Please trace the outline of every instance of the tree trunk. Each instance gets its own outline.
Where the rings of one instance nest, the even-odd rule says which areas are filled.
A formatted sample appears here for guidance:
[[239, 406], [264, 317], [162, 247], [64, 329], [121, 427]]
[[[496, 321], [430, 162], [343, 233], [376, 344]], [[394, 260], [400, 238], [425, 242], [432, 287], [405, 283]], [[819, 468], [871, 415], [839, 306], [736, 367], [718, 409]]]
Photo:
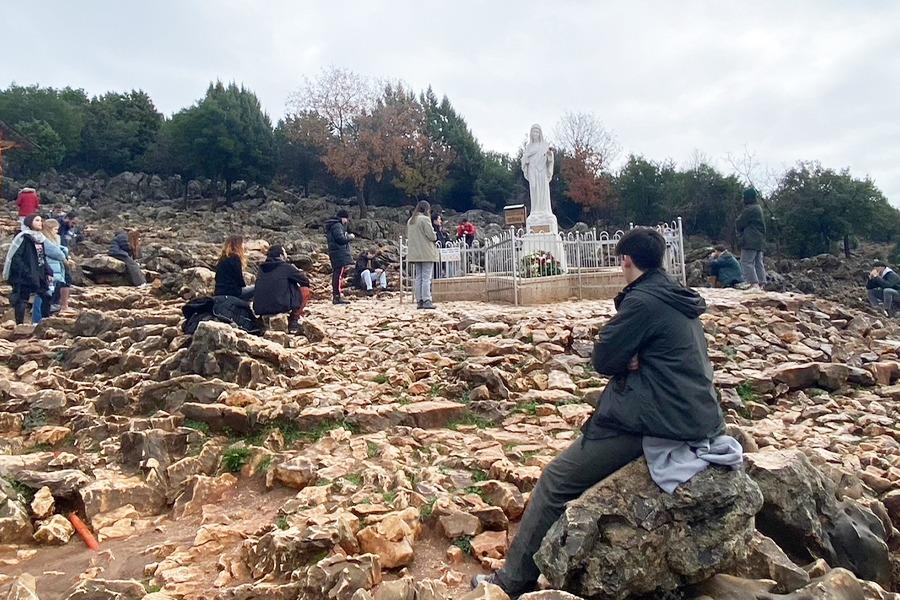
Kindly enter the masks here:
[[845, 258], [849, 259], [851, 255], [850, 248], [850, 238], [849, 234], [845, 234], [843, 239], [844, 251]]
[[228, 177], [225, 182], [226, 186], [225, 191], [225, 204], [228, 205], [230, 201], [231, 193], [232, 181]]
[[189, 181], [186, 176], [182, 178], [184, 183], [183, 188], [183, 202], [184, 210], [187, 211], [188, 209], [188, 183]]

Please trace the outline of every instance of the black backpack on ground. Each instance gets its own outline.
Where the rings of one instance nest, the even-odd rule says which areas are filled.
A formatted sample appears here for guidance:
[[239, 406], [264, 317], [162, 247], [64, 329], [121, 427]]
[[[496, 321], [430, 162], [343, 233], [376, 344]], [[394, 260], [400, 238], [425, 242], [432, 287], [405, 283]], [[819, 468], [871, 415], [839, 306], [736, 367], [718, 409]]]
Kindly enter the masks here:
[[200, 322], [211, 320], [227, 323], [255, 335], [263, 335], [266, 329], [262, 320], [254, 314], [249, 303], [236, 297], [230, 296], [218, 296], [214, 297], [201, 297], [191, 300], [181, 308], [185, 319], [182, 327], [184, 334], [193, 335]]

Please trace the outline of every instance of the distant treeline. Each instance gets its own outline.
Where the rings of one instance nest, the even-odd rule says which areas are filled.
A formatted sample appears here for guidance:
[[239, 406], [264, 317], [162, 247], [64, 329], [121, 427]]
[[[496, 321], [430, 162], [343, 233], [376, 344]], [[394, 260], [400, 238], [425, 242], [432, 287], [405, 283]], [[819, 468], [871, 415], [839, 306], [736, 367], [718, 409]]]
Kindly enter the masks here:
[[[81, 89], [13, 85], [0, 92], [0, 119], [32, 144], [3, 154], [8, 175], [25, 180], [51, 168], [113, 175], [128, 170], [213, 179], [224, 182], [227, 191], [236, 180], [268, 184], [273, 180], [314, 193], [356, 197], [363, 213], [372, 204], [401, 205], [420, 199], [460, 211], [476, 208], [496, 211], [508, 203], [526, 201], [527, 192], [517, 156], [484, 150], [446, 96], [439, 99], [430, 88], [417, 94], [400, 82], [374, 83], [346, 70], [332, 68], [302, 82], [289, 100], [287, 117], [273, 125], [254, 92], [235, 84], [211, 83], [204, 97], [166, 119], [144, 91], [112, 92], [91, 98]], [[619, 151], [614, 137], [592, 114], [566, 113], [547, 135], [556, 150], [556, 173], [550, 191], [562, 225], [570, 226], [578, 221], [614, 227], [630, 224], [651, 224], [682, 216], [687, 233], [728, 241], [733, 238], [733, 221], [741, 207], [742, 188], [757, 183], [762, 189], [773, 245], [787, 254], [806, 256], [852, 246], [856, 240], [900, 241], [900, 216], [870, 179], [855, 179], [847, 169], [834, 170], [813, 162], [800, 162], [785, 173], [761, 175], [752, 155], [730, 161], [732, 173], [724, 175], [700, 154], [686, 167], [630, 154], [618, 168], [610, 167]]]

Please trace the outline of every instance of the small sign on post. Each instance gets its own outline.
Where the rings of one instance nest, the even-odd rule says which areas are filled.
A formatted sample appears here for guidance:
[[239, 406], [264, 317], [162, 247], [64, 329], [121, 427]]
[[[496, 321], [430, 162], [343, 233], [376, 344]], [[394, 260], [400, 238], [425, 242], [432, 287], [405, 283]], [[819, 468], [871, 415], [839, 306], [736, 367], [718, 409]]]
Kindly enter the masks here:
[[505, 226], [523, 226], [526, 224], [527, 214], [527, 210], [525, 204], [518, 204], [514, 205], [508, 205], [504, 207]]

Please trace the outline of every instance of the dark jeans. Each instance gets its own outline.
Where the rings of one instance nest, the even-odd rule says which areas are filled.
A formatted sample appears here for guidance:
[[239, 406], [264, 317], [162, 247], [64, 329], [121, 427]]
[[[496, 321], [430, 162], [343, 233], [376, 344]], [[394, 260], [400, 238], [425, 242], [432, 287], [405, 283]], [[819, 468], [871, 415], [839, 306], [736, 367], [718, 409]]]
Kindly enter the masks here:
[[610, 436], [603, 439], [591, 439], [579, 438], [545, 468], [531, 496], [517, 535], [510, 546], [504, 568], [495, 574], [502, 588], [512, 597], [534, 590], [540, 573], [533, 558], [549, 528], [558, 520], [568, 502], [578, 497], [595, 484], [642, 455], [642, 436], [610, 432]]
[[138, 286], [145, 284], [146, 280], [139, 264], [134, 259], [129, 256], [121, 256], [117, 255], [112, 257], [125, 263], [128, 276], [131, 285]]
[[[31, 293], [26, 291], [19, 291], [14, 288], [10, 297], [10, 303], [13, 307], [14, 311], [14, 316], [16, 324], [24, 324], [27, 306]], [[43, 295], [35, 294], [35, 300], [41, 297], [40, 316], [43, 318], [49, 317], [51, 301], [49, 295]]]
[[333, 297], [336, 298], [340, 297], [342, 294], [342, 280], [344, 271], [346, 267], [341, 267], [341, 268], [333, 270], [332, 277], [332, 285]]

